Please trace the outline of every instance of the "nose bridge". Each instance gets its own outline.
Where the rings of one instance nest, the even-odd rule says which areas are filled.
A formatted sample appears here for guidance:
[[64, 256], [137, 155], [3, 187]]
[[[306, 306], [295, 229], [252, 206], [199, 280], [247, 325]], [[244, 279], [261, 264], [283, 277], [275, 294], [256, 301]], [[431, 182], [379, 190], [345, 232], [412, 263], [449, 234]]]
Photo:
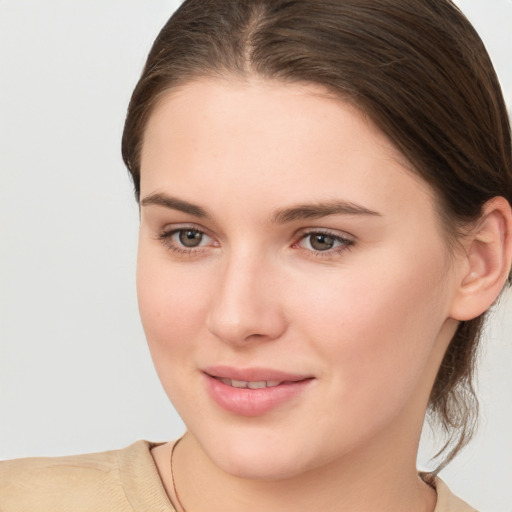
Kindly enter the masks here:
[[212, 298], [207, 327], [215, 336], [224, 341], [232, 343], [242, 343], [250, 339], [275, 339], [285, 330], [285, 320], [281, 305], [275, 292], [275, 282], [273, 278], [273, 265], [260, 253], [252, 252], [246, 248], [233, 251], [226, 257], [222, 271], [218, 278], [218, 285]]

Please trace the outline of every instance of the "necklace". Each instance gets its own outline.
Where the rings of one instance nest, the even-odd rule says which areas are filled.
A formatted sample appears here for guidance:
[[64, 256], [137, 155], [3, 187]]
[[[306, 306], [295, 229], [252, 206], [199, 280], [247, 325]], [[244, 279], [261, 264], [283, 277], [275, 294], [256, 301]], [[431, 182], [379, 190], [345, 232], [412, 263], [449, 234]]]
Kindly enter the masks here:
[[174, 444], [171, 451], [170, 460], [170, 466], [172, 482], [174, 494], [177, 503], [182, 512], [186, 512], [186, 511], [179, 498], [176, 486], [176, 483], [174, 473], [173, 460], [174, 452], [176, 447], [183, 438], [183, 436], [177, 440]]
[[[176, 512], [186, 512], [186, 510], [182, 504], [179, 497], [176, 486], [176, 482], [174, 474], [174, 464], [173, 466], [174, 458], [174, 452], [176, 447], [184, 437], [182, 436], [175, 442], [171, 450], [170, 459], [170, 464], [171, 476], [174, 494], [175, 498], [180, 510]], [[424, 475], [428, 476], [428, 473], [420, 473], [420, 477], [424, 478], [423, 477]], [[429, 483], [424, 479], [425, 482], [431, 487], [435, 488]], [[429, 479], [432, 478], [430, 474]], [[436, 496], [437, 499], [437, 493]]]

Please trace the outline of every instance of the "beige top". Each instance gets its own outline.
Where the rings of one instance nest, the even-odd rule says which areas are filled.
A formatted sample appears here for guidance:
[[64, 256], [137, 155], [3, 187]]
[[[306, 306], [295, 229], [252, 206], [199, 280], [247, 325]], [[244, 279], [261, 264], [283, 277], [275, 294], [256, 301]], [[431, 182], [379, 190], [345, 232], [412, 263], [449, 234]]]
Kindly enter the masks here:
[[[22, 459], [0, 462], [0, 512], [135, 512], [175, 512], [161, 481], [150, 451], [157, 444], [139, 440], [125, 449], [92, 454], [51, 458]], [[438, 479], [436, 485], [438, 497], [435, 512], [476, 512], [473, 508], [453, 495], [442, 481]]]

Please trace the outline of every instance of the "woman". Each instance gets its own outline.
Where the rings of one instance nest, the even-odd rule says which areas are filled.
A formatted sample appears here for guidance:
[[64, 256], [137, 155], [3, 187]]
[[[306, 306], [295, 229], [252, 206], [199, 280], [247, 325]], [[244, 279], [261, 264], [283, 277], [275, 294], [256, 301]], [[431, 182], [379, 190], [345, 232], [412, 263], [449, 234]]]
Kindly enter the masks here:
[[[476, 409], [471, 380], [482, 319], [509, 279], [512, 256], [512, 182], [510, 129], [496, 77], [479, 37], [454, 6], [446, 1], [301, 1], [249, 0], [234, 2], [186, 0], [158, 36], [130, 103], [123, 139], [123, 157], [133, 177], [141, 214], [137, 281], [141, 316], [157, 371], [166, 391], [188, 428], [180, 442], [155, 445], [141, 442], [123, 451], [60, 459], [4, 463], [0, 503], [9, 511], [37, 504], [39, 510], [230, 510], [473, 510], [449, 492], [435, 474], [417, 476], [416, 453], [427, 408], [451, 436], [442, 467], [470, 440]], [[40, 492], [23, 493], [27, 477]]]

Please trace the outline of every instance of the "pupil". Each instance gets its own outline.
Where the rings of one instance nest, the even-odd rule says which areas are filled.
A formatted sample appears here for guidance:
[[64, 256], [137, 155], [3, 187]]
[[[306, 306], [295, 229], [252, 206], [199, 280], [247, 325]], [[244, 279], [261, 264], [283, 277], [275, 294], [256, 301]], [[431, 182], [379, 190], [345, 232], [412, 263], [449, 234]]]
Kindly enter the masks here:
[[202, 237], [202, 233], [197, 231], [189, 230], [184, 230], [179, 232], [179, 237], [180, 241], [184, 246], [189, 247], [197, 247], [201, 243]]
[[322, 251], [328, 250], [332, 248], [334, 244], [334, 239], [330, 236], [322, 234], [317, 234], [312, 236], [311, 245], [315, 250]]

